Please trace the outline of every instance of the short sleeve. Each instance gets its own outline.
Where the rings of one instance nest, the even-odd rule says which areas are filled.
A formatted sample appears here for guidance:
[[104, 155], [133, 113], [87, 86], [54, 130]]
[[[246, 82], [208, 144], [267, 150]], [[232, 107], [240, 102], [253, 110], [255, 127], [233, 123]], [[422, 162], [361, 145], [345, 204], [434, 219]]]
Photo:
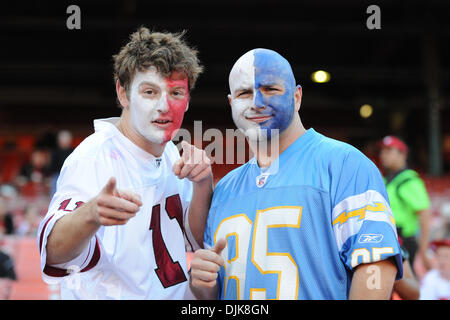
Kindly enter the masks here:
[[43, 279], [48, 283], [57, 282], [63, 277], [68, 275], [70, 271], [82, 272], [87, 271], [96, 266], [100, 258], [101, 245], [99, 240], [94, 236], [84, 251], [76, 258], [66, 263], [54, 265], [46, 265], [47, 254], [46, 249], [47, 239], [53, 228], [56, 222], [66, 214], [75, 210], [80, 207], [98, 194], [102, 185], [106, 183], [107, 177], [101, 177], [96, 165], [89, 159], [83, 160], [69, 162], [63, 166], [57, 184], [57, 190], [50, 203], [48, 211], [46, 215], [39, 225], [37, 236], [37, 240], [41, 261], [41, 270]]
[[333, 204], [332, 217], [332, 225], [340, 257], [347, 269], [353, 272], [358, 265], [377, 262], [393, 257], [398, 270], [396, 278], [401, 279], [403, 271], [400, 246], [398, 241], [395, 223], [390, 207], [382, 177], [377, 167], [359, 151], [350, 151], [341, 164], [340, 171], [333, 185], [335, 203]]
[[406, 203], [415, 211], [419, 211], [427, 209], [430, 207], [430, 202], [426, 188], [423, 180], [417, 177], [407, 181], [399, 187], [398, 191], [400, 196], [402, 200]]
[[430, 270], [425, 276], [422, 281], [420, 289], [420, 300], [437, 300], [438, 298], [436, 294], [436, 288], [438, 284], [436, 280], [437, 280], [437, 271], [435, 270]]

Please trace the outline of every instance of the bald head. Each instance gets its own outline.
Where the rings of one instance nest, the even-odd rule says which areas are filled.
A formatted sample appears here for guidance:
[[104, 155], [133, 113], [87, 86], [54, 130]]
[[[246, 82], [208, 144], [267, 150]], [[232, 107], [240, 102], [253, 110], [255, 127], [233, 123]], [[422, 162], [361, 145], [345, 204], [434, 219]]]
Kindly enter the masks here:
[[278, 53], [269, 49], [259, 48], [257, 49], [253, 49], [244, 54], [236, 61], [231, 70], [229, 76], [229, 83], [230, 91], [232, 95], [238, 88], [252, 86], [267, 82], [276, 78], [281, 79], [289, 86], [295, 86], [295, 79], [289, 62], [282, 56]]

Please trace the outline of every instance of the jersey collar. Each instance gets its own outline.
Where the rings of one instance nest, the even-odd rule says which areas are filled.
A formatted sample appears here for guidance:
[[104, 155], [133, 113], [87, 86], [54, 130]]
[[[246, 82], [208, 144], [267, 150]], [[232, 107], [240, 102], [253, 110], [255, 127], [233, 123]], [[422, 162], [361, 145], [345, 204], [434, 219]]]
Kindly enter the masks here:
[[110, 118], [98, 119], [94, 120], [94, 128], [96, 132], [102, 131], [106, 131], [110, 132], [119, 139], [124, 145], [135, 157], [140, 158], [144, 160], [155, 162], [156, 159], [160, 159], [151, 154], [139, 147], [130, 140], [117, 128], [116, 124], [120, 118], [118, 117], [112, 117]]
[[[293, 152], [298, 153], [300, 149], [302, 149], [312, 139], [318, 134], [313, 128], [307, 130], [299, 137], [281, 153], [279, 157], [267, 168], [260, 168], [262, 173], [266, 173], [275, 174], [275, 168], [282, 164], [285, 158], [289, 157]], [[259, 166], [255, 155], [249, 160], [248, 164]]]

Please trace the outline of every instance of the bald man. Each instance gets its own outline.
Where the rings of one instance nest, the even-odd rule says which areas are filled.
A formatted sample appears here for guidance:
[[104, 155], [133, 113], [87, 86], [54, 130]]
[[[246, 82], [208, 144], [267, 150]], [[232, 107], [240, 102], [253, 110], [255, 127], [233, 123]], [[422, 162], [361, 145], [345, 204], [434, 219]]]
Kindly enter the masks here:
[[395, 279], [402, 276], [401, 255], [395, 226], [382, 177], [374, 164], [353, 146], [326, 137], [312, 129], [305, 130], [298, 113], [301, 104], [302, 88], [297, 84], [289, 62], [275, 51], [264, 49], [253, 49], [238, 59], [229, 75], [230, 92], [228, 96], [235, 125], [244, 133], [255, 156], [250, 161], [227, 174], [216, 186], [204, 235], [204, 249], [196, 251], [191, 266], [191, 287], [195, 295], [202, 299], [389, 299]]

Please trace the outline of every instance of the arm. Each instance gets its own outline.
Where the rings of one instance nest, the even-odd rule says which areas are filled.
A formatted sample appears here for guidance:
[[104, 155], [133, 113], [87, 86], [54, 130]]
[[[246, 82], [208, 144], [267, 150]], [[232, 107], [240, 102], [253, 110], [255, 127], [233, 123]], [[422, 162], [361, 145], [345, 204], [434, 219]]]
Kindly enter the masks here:
[[418, 251], [420, 256], [427, 271], [431, 269], [431, 263], [426, 254], [429, 244], [429, 236], [431, 216], [431, 209], [426, 209], [416, 212], [419, 216], [420, 228], [420, 233], [419, 246]]
[[418, 300], [420, 296], [420, 288], [419, 283], [415, 277], [408, 259], [403, 261], [403, 278], [399, 280], [394, 283], [394, 290], [402, 299], [407, 300]]
[[418, 246], [418, 253], [423, 262], [424, 267], [429, 270], [431, 266], [426, 254], [428, 248], [430, 231], [430, 225], [432, 213], [430, 206], [430, 200], [423, 180], [419, 178], [415, 178], [409, 180], [398, 189], [398, 194], [409, 207], [417, 213], [420, 226], [420, 236]]
[[193, 195], [191, 203], [189, 209], [189, 223], [191, 231], [197, 242], [200, 246], [203, 246], [203, 239], [204, 231], [211, 202], [213, 192], [212, 181], [212, 175], [206, 179], [200, 182], [194, 183], [193, 190]]
[[213, 191], [213, 178], [211, 165], [211, 161], [207, 156], [205, 151], [197, 148], [182, 140], [181, 146], [182, 144], [183, 153], [182, 157], [175, 162], [173, 167], [173, 171], [176, 176], [181, 179], [187, 178], [193, 182], [193, 196], [189, 207], [188, 218], [189, 226], [194, 237], [199, 246], [203, 247], [203, 236], [209, 210], [211, 203]]
[[123, 225], [132, 217], [136, 214], [142, 204], [139, 195], [129, 192], [116, 190], [116, 180], [112, 177], [99, 194], [88, 202], [72, 212], [68, 213], [58, 220], [55, 224], [47, 239], [47, 265], [64, 263], [70, 261], [82, 253], [89, 243], [91, 239], [102, 225]]
[[396, 266], [388, 259], [373, 263], [359, 265], [356, 269], [353, 275], [349, 296], [349, 300], [388, 300], [391, 295], [397, 271]]
[[79, 208], [65, 215], [56, 222], [47, 240], [47, 254], [46, 263], [49, 265], [64, 263], [70, 261], [83, 252], [98, 229], [100, 225], [94, 218], [92, 213], [95, 205], [95, 199], [93, 199]]

